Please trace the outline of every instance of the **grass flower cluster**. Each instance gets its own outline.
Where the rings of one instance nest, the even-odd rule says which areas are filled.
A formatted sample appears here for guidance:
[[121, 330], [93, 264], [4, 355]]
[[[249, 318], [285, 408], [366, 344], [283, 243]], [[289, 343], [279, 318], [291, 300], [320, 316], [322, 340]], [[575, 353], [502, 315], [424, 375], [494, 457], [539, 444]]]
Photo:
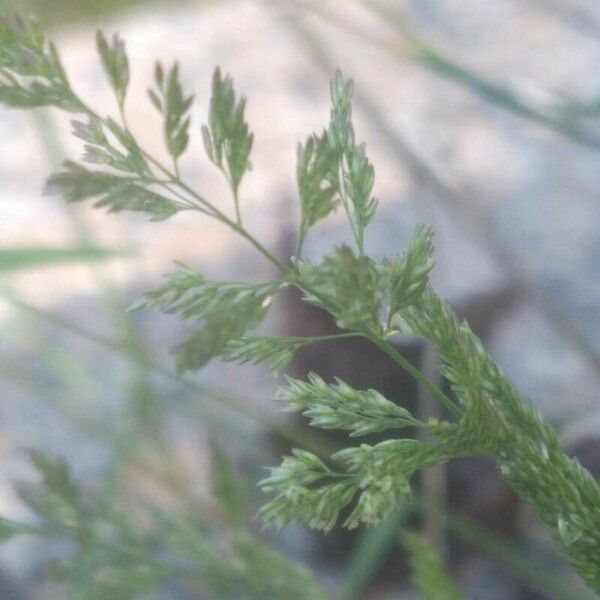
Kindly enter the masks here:
[[[55, 107], [73, 115], [74, 134], [84, 142], [83, 164], [72, 162], [49, 180], [48, 189], [71, 203], [89, 199], [111, 212], [136, 211], [160, 221], [183, 211], [195, 211], [216, 220], [240, 236], [276, 268], [277, 278], [272, 281], [247, 283], [211, 281], [189, 266], [181, 265], [157, 289], [146, 294], [137, 305], [177, 314], [193, 323], [193, 329], [175, 350], [179, 371], [198, 370], [211, 359], [268, 364], [275, 372], [285, 368], [298, 349], [324, 338], [261, 336], [252, 333], [267, 315], [273, 296], [286, 287], [297, 287], [304, 301], [321, 308], [333, 316], [341, 332], [326, 339], [351, 335], [366, 338], [406, 370], [444, 405], [449, 419], [423, 422], [373, 390], [357, 390], [339, 380], [331, 384], [312, 374], [307, 381], [289, 380], [277, 398], [287, 409], [303, 413], [314, 427], [347, 431], [353, 437], [387, 430], [389, 438], [379, 444], [356, 444], [325, 458], [304, 450], [295, 450], [258, 485], [272, 497], [259, 513], [266, 524], [278, 527], [297, 522], [328, 532], [344, 513], [343, 525], [349, 528], [377, 523], [405, 502], [410, 494], [410, 479], [417, 471], [461, 457], [485, 455], [494, 457], [501, 475], [525, 502], [531, 504], [559, 541], [571, 564], [595, 591], [600, 591], [600, 486], [588, 471], [564, 452], [556, 433], [517, 391], [472, 332], [433, 291], [428, 279], [433, 263], [432, 231], [419, 226], [407, 247], [390, 260], [378, 262], [365, 254], [365, 235], [378, 207], [373, 193], [375, 174], [364, 144], [357, 141], [352, 121], [353, 83], [337, 71], [331, 85], [331, 113], [327, 127], [298, 146], [297, 179], [299, 204], [298, 245], [290, 261], [278, 259], [245, 226], [241, 184], [250, 164], [253, 136], [245, 119], [245, 100], [237, 98], [231, 77], [215, 70], [207, 125], [202, 130], [207, 157], [221, 170], [233, 194], [231, 210], [225, 210], [181, 179], [178, 165], [188, 145], [193, 97], [182, 90], [176, 65], [167, 70], [158, 62], [148, 96], [163, 119], [165, 147], [174, 164], [166, 166], [143, 149], [126, 123], [129, 64], [122, 39], [97, 36], [99, 55], [121, 117], [120, 123], [95, 111], [74, 93], [54, 46], [30, 23], [4, 17], [0, 24], [0, 103], [15, 108]], [[443, 361], [443, 373], [453, 393], [447, 394], [396, 351], [389, 338], [396, 333], [416, 335], [431, 343]], [[319, 262], [308, 262], [301, 255], [309, 230], [338, 209], [347, 215], [351, 243], [338, 247]], [[66, 477], [61, 469], [41, 462], [49, 489]], [[60, 517], [70, 527], [77, 527], [77, 513], [70, 510]], [[74, 491], [69, 483], [63, 502], [67, 508], [74, 502]], [[415, 429], [426, 430], [432, 442], [412, 438]], [[410, 542], [416, 554], [425, 552], [414, 539]], [[444, 597], [459, 597], [455, 591]]]

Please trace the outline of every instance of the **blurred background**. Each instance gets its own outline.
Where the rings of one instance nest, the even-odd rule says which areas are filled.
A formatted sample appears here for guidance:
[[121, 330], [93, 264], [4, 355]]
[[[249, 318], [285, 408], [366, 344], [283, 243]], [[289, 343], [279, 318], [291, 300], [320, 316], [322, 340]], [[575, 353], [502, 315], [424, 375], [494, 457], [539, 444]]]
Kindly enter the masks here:
[[[146, 95], [155, 60], [179, 60], [184, 87], [196, 94], [190, 149], [181, 165], [183, 179], [227, 207], [227, 189], [202, 149], [200, 127], [207, 119], [211, 74], [216, 64], [233, 76], [239, 93], [248, 97], [247, 117], [255, 134], [253, 169], [242, 185], [242, 208], [249, 229], [284, 260], [293, 252], [296, 221], [295, 150], [297, 142], [326, 125], [329, 117], [328, 82], [337, 65], [356, 81], [355, 126], [376, 167], [380, 213], [367, 233], [366, 248], [375, 257], [393, 256], [420, 222], [431, 223], [436, 233], [435, 287], [470, 323], [517, 386], [559, 429], [567, 449], [595, 474], [600, 474], [600, 75], [600, 4], [574, 0], [323, 0], [319, 1], [265, 0], [4, 0], [4, 5], [37, 16], [57, 44], [76, 90], [101, 112], [111, 112], [114, 103], [95, 52], [94, 32], [120, 32], [126, 40], [133, 77], [128, 102], [130, 127], [152, 154], [163, 156], [161, 124]], [[277, 384], [266, 369], [213, 362], [194, 378], [174, 376], [169, 351], [185, 329], [181, 321], [151, 311], [127, 312], [126, 308], [141, 291], [155, 286], [176, 259], [195, 266], [214, 279], [265, 279], [271, 268], [219, 224], [185, 213], [158, 224], [129, 213], [112, 216], [42, 194], [45, 180], [67, 157], [79, 159], [81, 145], [71, 137], [69, 119], [53, 111], [21, 112], [0, 110], [0, 515], [22, 521], [32, 517], [16, 482], [36, 480], [26, 450], [35, 447], [66, 460], [87, 494], [108, 494], [130, 509], [148, 505], [189, 512], [200, 520], [213, 521], [215, 464], [230, 463], [248, 515], [247, 534], [308, 567], [332, 598], [414, 598], [408, 566], [398, 538], [403, 528], [419, 522], [439, 549], [467, 597], [477, 599], [585, 599], [591, 596], [561, 559], [554, 541], [503, 483], [487, 460], [465, 460], [425, 474], [416, 485], [436, 510], [401, 512], [374, 529], [323, 536], [292, 526], [277, 536], [262, 532], [253, 517], [262, 500], [254, 484], [292, 446], [339, 447], [345, 440], [310, 432], [301, 421], [277, 416], [272, 400]], [[290, 369], [297, 376], [311, 370], [377, 389], [428, 416], [438, 409], [372, 348], [356, 343], [338, 343], [301, 353]], [[0, 600], [67, 598], [64, 586], [47, 578], [48, 560], [62, 556], [62, 545], [29, 536], [12, 540], [0, 549]], [[330, 321], [288, 296], [277, 304], [266, 330], [299, 334], [329, 331]], [[307, 255], [316, 259], [346, 238], [347, 232], [341, 215], [318, 227], [306, 243]], [[141, 598], [248, 598], [173, 584]], [[436, 359], [415, 340], [397, 339], [398, 347], [436, 378]]]

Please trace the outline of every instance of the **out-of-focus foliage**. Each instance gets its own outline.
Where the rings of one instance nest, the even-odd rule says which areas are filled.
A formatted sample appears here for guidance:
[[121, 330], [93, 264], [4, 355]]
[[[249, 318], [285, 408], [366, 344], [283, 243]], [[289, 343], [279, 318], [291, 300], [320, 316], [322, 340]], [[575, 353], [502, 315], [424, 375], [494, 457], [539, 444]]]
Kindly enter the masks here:
[[246, 529], [247, 518], [232, 468], [225, 456], [214, 446], [213, 451], [214, 496], [224, 516], [218, 523], [193, 515], [181, 514], [151, 506], [135, 511], [102, 494], [92, 496], [72, 478], [66, 463], [49, 457], [39, 451], [32, 451], [29, 455], [42, 481], [17, 484], [19, 494], [39, 520], [33, 525], [0, 520], [0, 538], [6, 540], [19, 535], [35, 535], [69, 542], [72, 551], [48, 564], [48, 575], [66, 586], [68, 597], [74, 600], [128, 600], [169, 585], [171, 581], [185, 582], [203, 596], [247, 600], [283, 600], [290, 598], [317, 600], [326, 597], [306, 570], [273, 551]]
[[122, 253], [98, 247], [91, 247], [76, 248], [38, 247], [0, 248], [0, 274], [18, 272], [27, 269], [73, 263], [81, 263], [93, 261], [103, 261], [117, 256]]
[[408, 532], [404, 537], [404, 542], [410, 552], [414, 581], [419, 593], [421, 600], [463, 600], [463, 596], [446, 572], [440, 559], [429, 546], [428, 542], [423, 537]]
[[[112, 14], [141, 5], [156, 3], [157, 0], [30, 0], [3, 0], [0, 4], [0, 8], [4, 5], [25, 14], [35, 14], [44, 26], [64, 25], [66, 19], [71, 24], [81, 21], [90, 21], [102, 16]], [[169, 0], [182, 4], [193, 0]], [[203, 0], [209, 2], [214, 0]]]

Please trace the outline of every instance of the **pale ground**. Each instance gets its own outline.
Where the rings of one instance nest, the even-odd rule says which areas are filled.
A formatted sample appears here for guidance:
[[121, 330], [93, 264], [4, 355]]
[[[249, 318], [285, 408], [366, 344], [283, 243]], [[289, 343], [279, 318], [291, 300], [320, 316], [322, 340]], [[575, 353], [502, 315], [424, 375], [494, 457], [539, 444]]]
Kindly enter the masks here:
[[[389, 142], [389, 135], [399, 135], [436, 173], [453, 196], [467, 202], [494, 232], [494, 243], [519, 264], [532, 286], [542, 288], [563, 311], [567, 305], [576, 325], [596, 352], [600, 352], [600, 153], [577, 146], [544, 129], [510, 115], [412, 63], [394, 58], [311, 14], [294, 11], [292, 3], [243, 1], [138, 9], [101, 25], [108, 32], [118, 29], [127, 40], [133, 76], [129, 105], [130, 125], [151, 152], [162, 155], [159, 120], [145, 96], [155, 58], [180, 61], [184, 82], [196, 95], [192, 143], [183, 167], [185, 179], [227, 208], [230, 202], [224, 184], [204, 155], [198, 128], [206, 117], [211, 72], [216, 63], [234, 76], [237, 89], [249, 98], [247, 117], [255, 132], [254, 169], [242, 186], [244, 216], [249, 226], [270, 248], [283, 248], [285, 235], [297, 222], [294, 189], [296, 143], [328, 120], [328, 78], [336, 64], [353, 77], [364, 101], [355, 110], [357, 134], [368, 142], [369, 154], [377, 168], [376, 192], [381, 201], [381, 213], [367, 242], [374, 254], [390, 256], [404, 244], [415, 222], [433, 223], [438, 247], [435, 284], [445, 296], [458, 303], [511, 286], [511, 270], [501, 266], [488, 247], [490, 230], [475, 235], [441, 192], [416, 180]], [[78, 157], [79, 145], [70, 138], [67, 118], [51, 112], [38, 117], [0, 110], [0, 245], [62, 244], [76, 240], [74, 221], [87, 223], [99, 243], [136, 250], [136, 257], [113, 264], [104, 271], [125, 291], [158, 280], [174, 260], [188, 261], [219, 278], [268, 276], [270, 270], [248, 247], [201, 217], [186, 215], [156, 225], [133, 215], [108, 216], [84, 206], [67, 212], [59, 199], [41, 195], [44, 179], [66, 156]], [[589, 21], [563, 18], [558, 0], [452, 1], [415, 0], [396, 3], [406, 9], [409, 25], [461, 63], [541, 104], [567, 97], [587, 98], [600, 89], [600, 35]], [[565, 423], [568, 436], [600, 432], [599, 377], [586, 359], [564, 342], [538, 310], [523, 302], [506, 315], [499, 310], [499, 324], [488, 343], [515, 382], [545, 411]], [[83, 95], [103, 111], [114, 105], [95, 56], [92, 25], [54, 33], [68, 70]], [[36, 305], [54, 309], [95, 293], [97, 283], [87, 267], [34, 272], [7, 281]], [[326, 0], [310, 5], [347, 16], [364, 30], [383, 33], [381, 22], [347, 0]], [[314, 257], [342, 238], [339, 219], [314, 234], [308, 252]], [[365, 106], [368, 101], [378, 108], [387, 126], [383, 135]], [[581, 7], [600, 18], [600, 4], [580, 3]], [[0, 304], [0, 314], [11, 321], [12, 307]]]

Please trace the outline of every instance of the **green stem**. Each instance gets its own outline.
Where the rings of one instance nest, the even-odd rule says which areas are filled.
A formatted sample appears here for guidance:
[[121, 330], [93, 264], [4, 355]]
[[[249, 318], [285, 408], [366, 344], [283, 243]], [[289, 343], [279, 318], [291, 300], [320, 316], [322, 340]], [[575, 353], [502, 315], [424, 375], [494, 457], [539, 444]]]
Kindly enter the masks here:
[[236, 218], [237, 223], [241, 226], [242, 226], [242, 221], [239, 203], [239, 198], [237, 189], [234, 189], [233, 192], [234, 203]]
[[462, 411], [440, 388], [425, 376], [409, 361], [403, 356], [386, 340], [381, 339], [370, 333], [367, 337], [392, 359], [404, 369], [417, 381], [435, 395], [450, 412], [458, 418], [462, 417]]
[[298, 230], [298, 235], [295, 249], [293, 259], [294, 264], [297, 265], [301, 259], [301, 254], [304, 241], [306, 233], [305, 233], [303, 224], [303, 220], [301, 218], [301, 223]]
[[236, 222], [241, 226], [242, 225], [242, 221], [239, 203], [239, 191], [238, 186], [235, 185], [232, 177], [229, 170], [221, 163], [217, 165], [222, 172], [225, 178], [232, 193], [236, 218]]
[[274, 265], [280, 269], [282, 273], [286, 274], [289, 270], [288, 266], [276, 257], [261, 244], [242, 226], [225, 217], [224, 223], [229, 226], [247, 240], [259, 252]]
[[349, 332], [347, 333], [335, 334], [319, 336], [313, 336], [306, 338], [299, 337], [299, 339], [306, 339], [311, 342], [317, 342], [333, 340], [344, 339], [355, 337], [365, 337], [361, 332]]

